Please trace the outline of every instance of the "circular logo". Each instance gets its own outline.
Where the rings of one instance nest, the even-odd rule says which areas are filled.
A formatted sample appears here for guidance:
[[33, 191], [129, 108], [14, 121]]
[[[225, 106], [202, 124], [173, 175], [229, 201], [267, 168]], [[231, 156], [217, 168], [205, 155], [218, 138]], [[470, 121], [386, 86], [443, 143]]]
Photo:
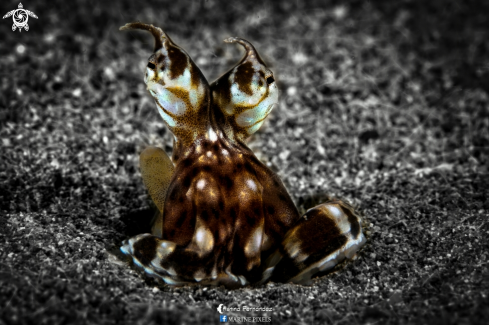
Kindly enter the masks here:
[[22, 28], [26, 25], [28, 20], [28, 16], [25, 10], [23, 9], [17, 9], [13, 15], [13, 19], [14, 23], [18, 28]]
[[15, 31], [17, 28], [20, 32], [24, 28], [27, 32], [29, 29], [29, 27], [27, 23], [28, 21], [29, 16], [30, 16], [37, 19], [38, 17], [32, 12], [23, 8], [23, 5], [19, 2], [18, 9], [12, 10], [3, 16], [3, 19], [7, 18], [11, 16], [13, 20], [12, 31]]

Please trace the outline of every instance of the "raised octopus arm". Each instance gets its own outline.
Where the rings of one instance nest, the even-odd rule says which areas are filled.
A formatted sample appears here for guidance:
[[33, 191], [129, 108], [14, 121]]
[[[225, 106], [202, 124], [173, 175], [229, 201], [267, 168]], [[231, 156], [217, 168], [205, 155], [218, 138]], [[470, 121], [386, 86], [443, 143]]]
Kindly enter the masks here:
[[154, 53], [149, 57], [144, 80], [150, 93], [154, 99], [161, 116], [175, 137], [177, 144], [183, 147], [187, 147], [195, 143], [199, 137], [205, 137], [209, 128], [209, 118], [208, 114], [210, 102], [209, 86], [207, 81], [200, 70], [185, 51], [177, 45], [159, 28], [152, 25], [137, 22], [127, 24], [119, 29], [124, 30], [136, 29], [149, 31], [155, 39]]
[[243, 141], [249, 136], [257, 131], [261, 126], [274, 107], [278, 102], [278, 89], [272, 71], [268, 69], [251, 43], [243, 39], [234, 37], [223, 40], [227, 43], [236, 43], [241, 45], [246, 50], [244, 57], [233, 67], [210, 85], [213, 101], [213, 106], [212, 113], [214, 114], [218, 127], [222, 128], [227, 136], [233, 140]]

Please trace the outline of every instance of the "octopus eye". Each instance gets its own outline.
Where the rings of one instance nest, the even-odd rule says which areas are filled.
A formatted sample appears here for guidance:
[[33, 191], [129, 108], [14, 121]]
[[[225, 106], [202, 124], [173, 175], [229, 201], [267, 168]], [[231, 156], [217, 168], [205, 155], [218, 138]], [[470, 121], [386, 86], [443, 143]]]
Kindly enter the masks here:
[[155, 64], [154, 64], [150, 62], [148, 62], [147, 67], [151, 69], [155, 69], [156, 68]]
[[268, 85], [269, 84], [270, 85], [271, 84], [275, 81], [273, 77], [274, 76], [271, 76], [266, 79]]

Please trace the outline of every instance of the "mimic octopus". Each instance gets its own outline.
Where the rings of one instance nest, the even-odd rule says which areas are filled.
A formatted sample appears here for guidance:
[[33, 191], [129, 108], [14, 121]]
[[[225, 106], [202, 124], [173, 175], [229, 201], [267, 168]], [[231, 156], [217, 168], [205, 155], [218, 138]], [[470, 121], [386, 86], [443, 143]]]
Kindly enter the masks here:
[[263, 283], [267, 280], [308, 284], [314, 274], [331, 269], [345, 258], [352, 259], [366, 241], [361, 226], [361, 218], [351, 205], [339, 199], [332, 199], [309, 210], [301, 217], [280, 178], [262, 163], [245, 144], [246, 138], [257, 131], [278, 101], [278, 89], [272, 72], [265, 64], [251, 43], [241, 38], [231, 37], [223, 42], [240, 44], [247, 53], [238, 63], [210, 85], [203, 74], [185, 51], [173, 42], [163, 30], [152, 25], [134, 22], [119, 28], [123, 30], [136, 29], [149, 31], [155, 39], [154, 53], [148, 59], [144, 80], [161, 116], [174, 137], [173, 153], [171, 158], [160, 148], [148, 147], [140, 154], [140, 167], [143, 181], [159, 213], [153, 220], [151, 233], [140, 234], [124, 241], [120, 251], [132, 258], [133, 262], [148, 274], [172, 285], [197, 283], [232, 287]]

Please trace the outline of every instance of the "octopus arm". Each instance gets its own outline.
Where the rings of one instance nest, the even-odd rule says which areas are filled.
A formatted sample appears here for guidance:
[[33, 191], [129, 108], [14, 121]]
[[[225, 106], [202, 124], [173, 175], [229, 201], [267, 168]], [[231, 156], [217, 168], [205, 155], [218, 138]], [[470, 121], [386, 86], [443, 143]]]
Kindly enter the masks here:
[[273, 261], [270, 266], [270, 272], [272, 280], [283, 282], [291, 282], [305, 284], [311, 284], [311, 276], [319, 272], [325, 272], [332, 269], [345, 259], [352, 259], [360, 248], [365, 244], [366, 240], [361, 228], [361, 218], [350, 205], [343, 201], [334, 199], [308, 210], [304, 216], [287, 232], [278, 251], [273, 255]]

